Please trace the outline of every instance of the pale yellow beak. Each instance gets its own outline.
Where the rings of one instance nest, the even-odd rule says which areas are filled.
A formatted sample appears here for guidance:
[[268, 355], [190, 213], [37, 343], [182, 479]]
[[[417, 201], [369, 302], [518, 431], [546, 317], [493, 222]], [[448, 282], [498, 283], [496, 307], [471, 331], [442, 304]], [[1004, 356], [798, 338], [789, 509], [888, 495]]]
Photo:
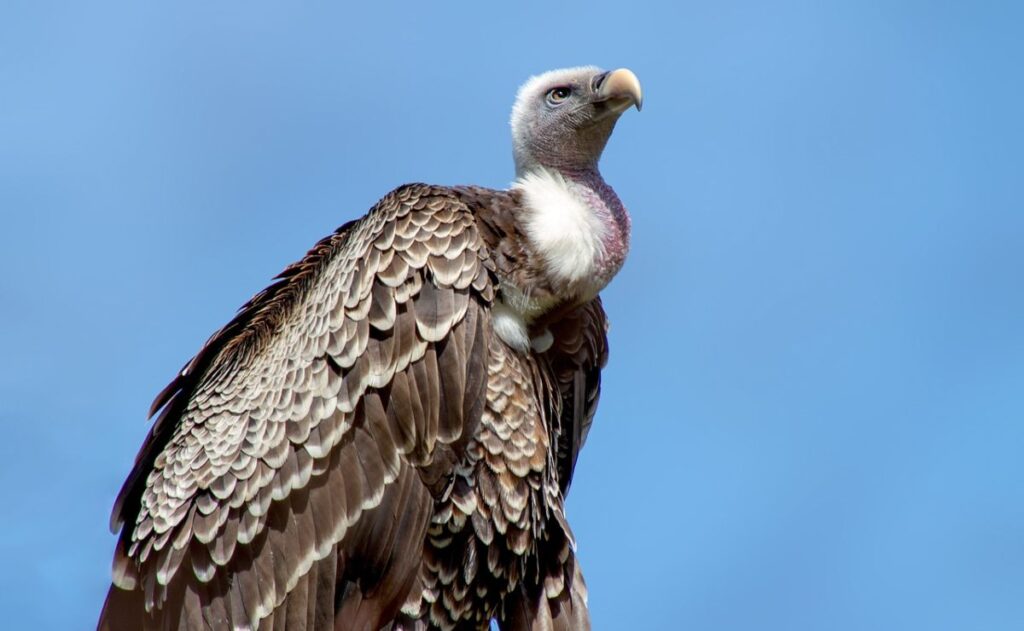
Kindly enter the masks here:
[[616, 101], [621, 101], [621, 106], [618, 102], [614, 105], [616, 110], [623, 111], [631, 105], [635, 105], [638, 111], [642, 109], [642, 91], [640, 83], [635, 74], [628, 69], [622, 68], [611, 72], [599, 87], [598, 96], [601, 100]]

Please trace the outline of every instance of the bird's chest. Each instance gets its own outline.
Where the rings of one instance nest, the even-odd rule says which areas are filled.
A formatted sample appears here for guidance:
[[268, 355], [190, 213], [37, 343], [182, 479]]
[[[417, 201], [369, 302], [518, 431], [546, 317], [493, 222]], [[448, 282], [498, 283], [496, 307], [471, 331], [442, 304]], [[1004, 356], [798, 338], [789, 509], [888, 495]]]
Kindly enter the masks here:
[[438, 505], [427, 537], [424, 573], [424, 602], [434, 623], [443, 628], [468, 622], [482, 624], [497, 614], [503, 599], [524, 581], [542, 581], [540, 568], [551, 529], [560, 527], [551, 515], [561, 509], [552, 448], [546, 425], [545, 394], [551, 382], [532, 361], [493, 340], [484, 410], [476, 435], [468, 446], [467, 460], [458, 473], [449, 496]]

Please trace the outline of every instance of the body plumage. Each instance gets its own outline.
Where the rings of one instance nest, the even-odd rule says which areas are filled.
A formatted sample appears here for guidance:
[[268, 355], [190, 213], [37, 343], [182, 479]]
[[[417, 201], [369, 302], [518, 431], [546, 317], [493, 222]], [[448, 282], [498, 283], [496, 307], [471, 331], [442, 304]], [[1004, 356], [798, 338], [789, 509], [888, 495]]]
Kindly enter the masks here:
[[[606, 324], [598, 293], [622, 265], [628, 246], [628, 215], [595, 169], [602, 141], [588, 173], [569, 178], [541, 157], [509, 190], [407, 184], [384, 197], [364, 218], [340, 227], [253, 299], [203, 347], [153, 403], [159, 414], [115, 505], [112, 526], [121, 528], [111, 587], [99, 628], [485, 629], [492, 618], [508, 629], [587, 629], [586, 592], [563, 507], [577, 455], [594, 416], [607, 351]], [[601, 73], [588, 67], [532, 80], [546, 108], [550, 91], [569, 86], [589, 99], [609, 133], [619, 112], [639, 100], [639, 85], [630, 72]], [[577, 231], [560, 239], [538, 227], [554, 225]]]

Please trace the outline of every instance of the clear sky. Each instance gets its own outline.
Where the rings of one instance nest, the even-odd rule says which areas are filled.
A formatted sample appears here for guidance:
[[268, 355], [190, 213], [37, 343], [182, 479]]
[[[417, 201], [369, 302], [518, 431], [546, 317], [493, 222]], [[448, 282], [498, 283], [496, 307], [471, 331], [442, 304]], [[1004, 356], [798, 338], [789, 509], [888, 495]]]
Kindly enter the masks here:
[[0, 459], [0, 609], [8, 629], [85, 629], [94, 624], [107, 585], [114, 538], [107, 530], [108, 511], [149, 425], [144, 416], [151, 399], [232, 311], [323, 236], [404, 181], [505, 186], [513, 176], [507, 118], [516, 87], [533, 72], [579, 64], [633, 68], [645, 86], [645, 111], [625, 113], [606, 152], [602, 170], [634, 215], [631, 259], [605, 294], [613, 350], [598, 418], [580, 462], [569, 504], [598, 629], [781, 630], [1024, 629], [1024, 124], [1024, 12], [1020, 3], [928, 2], [480, 2], [446, 9], [435, 3], [148, 2], [13, 2], [0, 7]]

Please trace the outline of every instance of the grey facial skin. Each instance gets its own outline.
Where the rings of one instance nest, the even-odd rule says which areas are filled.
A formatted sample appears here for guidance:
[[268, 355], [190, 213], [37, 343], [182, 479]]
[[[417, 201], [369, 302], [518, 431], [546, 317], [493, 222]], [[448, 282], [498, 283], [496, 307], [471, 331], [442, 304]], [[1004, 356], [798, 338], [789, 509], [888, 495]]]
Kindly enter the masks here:
[[628, 70], [603, 71], [589, 66], [548, 77], [542, 76], [538, 82], [524, 87], [528, 92], [520, 101], [523, 109], [518, 109], [513, 117], [513, 144], [517, 175], [540, 166], [564, 172], [585, 172], [595, 168], [620, 114], [634, 104], [639, 111], [642, 105], [642, 92], [636, 76]]

